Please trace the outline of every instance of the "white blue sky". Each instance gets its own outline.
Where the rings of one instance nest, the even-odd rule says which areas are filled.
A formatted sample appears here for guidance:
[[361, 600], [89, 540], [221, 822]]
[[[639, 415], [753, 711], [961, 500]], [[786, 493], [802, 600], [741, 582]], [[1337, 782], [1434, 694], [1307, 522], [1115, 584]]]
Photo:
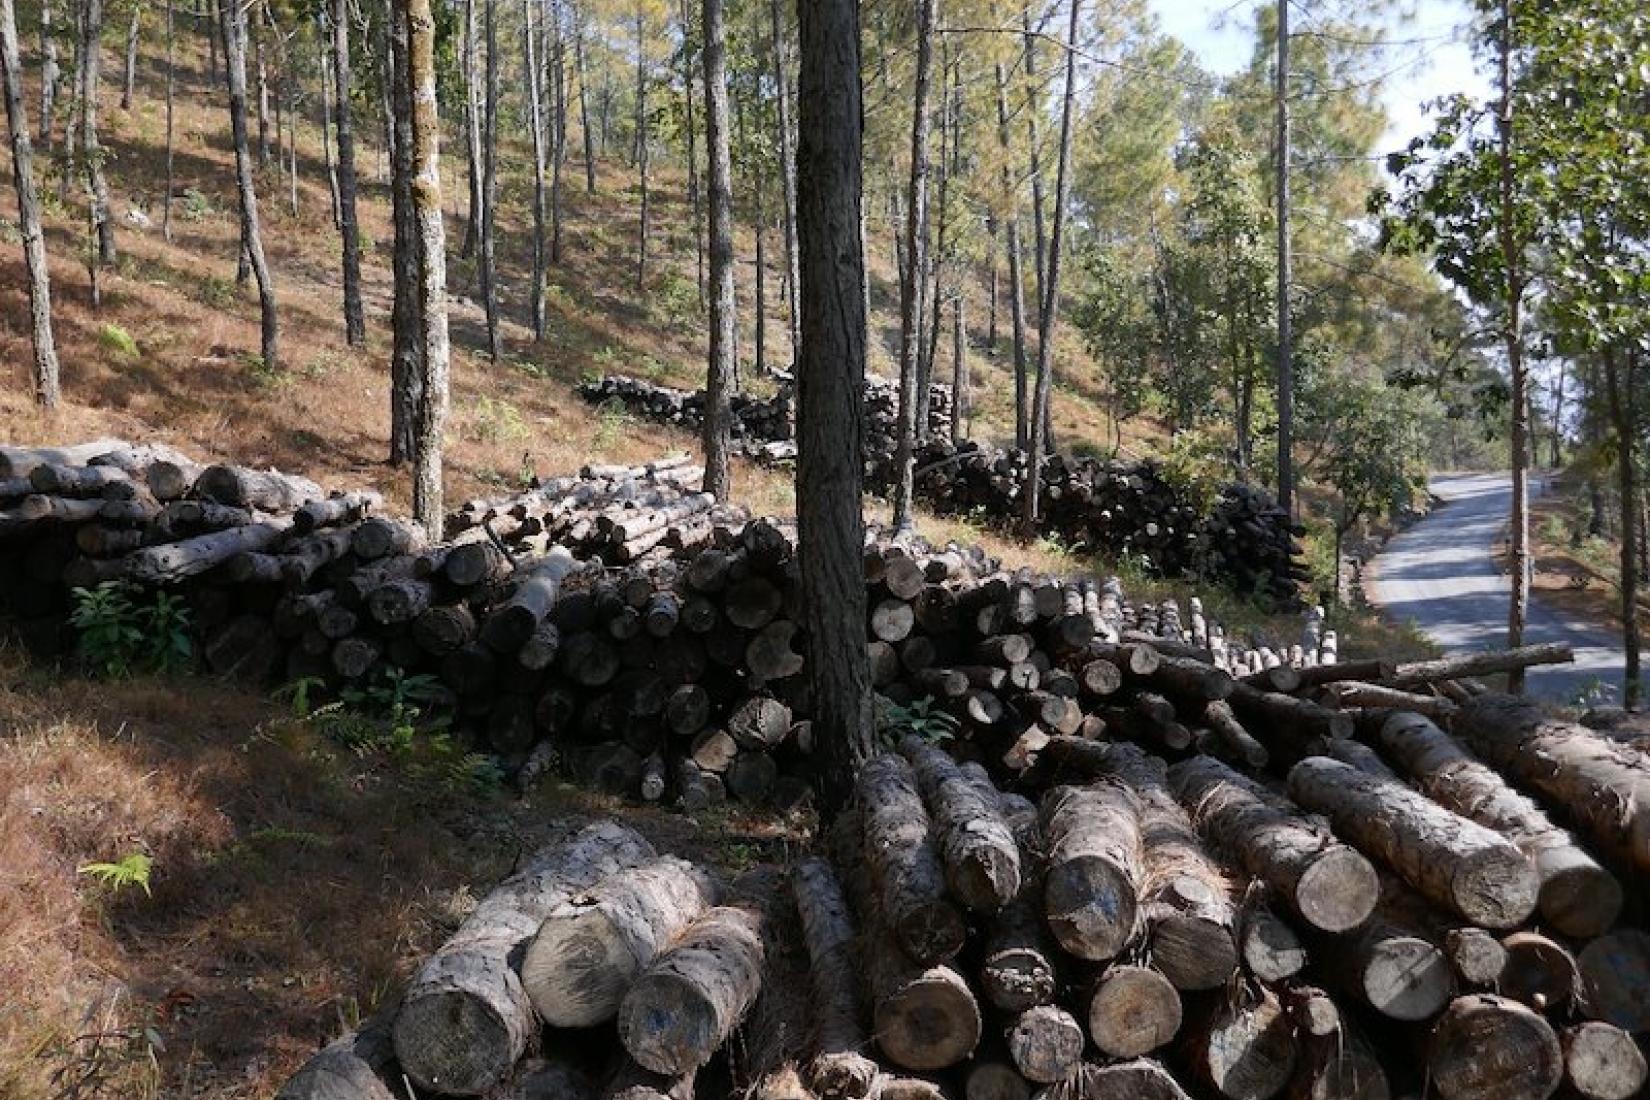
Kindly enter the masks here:
[[[1385, 83], [1384, 100], [1392, 121], [1382, 146], [1398, 147], [1427, 128], [1427, 113], [1421, 109], [1423, 103], [1457, 91], [1483, 95], [1489, 84], [1476, 69], [1463, 32], [1469, 17], [1468, 0], [1414, 0], [1410, 18], [1392, 18], [1384, 36], [1390, 41], [1407, 43], [1391, 47], [1381, 71], [1391, 73]], [[1244, 67], [1250, 57], [1254, 9], [1266, 0], [1148, 0], [1166, 32], [1178, 38], [1196, 54], [1204, 67], [1217, 74], [1226, 75]], [[1292, 16], [1297, 24], [1310, 19], [1310, 2], [1292, 4]]]

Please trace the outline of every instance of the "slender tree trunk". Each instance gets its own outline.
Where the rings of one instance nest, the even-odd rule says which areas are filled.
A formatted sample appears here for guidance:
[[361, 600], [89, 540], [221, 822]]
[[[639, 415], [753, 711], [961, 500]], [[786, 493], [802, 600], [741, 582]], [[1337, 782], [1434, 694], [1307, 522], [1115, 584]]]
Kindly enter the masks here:
[[1017, 449], [1025, 450], [1030, 447], [1030, 409], [1022, 260], [1019, 230], [1018, 191], [1010, 164], [1011, 147], [1006, 93], [1007, 83], [1003, 64], [999, 61], [995, 66], [997, 101], [998, 139], [1002, 154], [1001, 181], [1010, 206], [1004, 217], [1005, 243], [1008, 271], [1015, 388], [1015, 440]]
[[532, 147], [534, 186], [533, 202], [532, 281], [529, 294], [530, 315], [535, 342], [542, 342], [545, 335], [544, 288], [546, 273], [547, 224], [546, 155], [542, 107], [543, 101], [542, 77], [538, 65], [536, 35], [537, 30], [533, 15], [534, 7], [541, 0], [522, 0], [524, 65], [527, 77], [528, 123]]
[[725, 501], [731, 490], [730, 458], [731, 394], [735, 349], [734, 262], [732, 232], [732, 184], [723, 0], [702, 0], [702, 55], [705, 92], [708, 167], [710, 324], [703, 445], [705, 454], [704, 490]]
[[13, 0], [0, 0], [0, 85], [3, 89], [9, 132], [14, 182], [17, 196], [19, 228], [22, 236], [28, 281], [33, 353], [32, 385], [36, 402], [49, 410], [57, 406], [60, 398], [59, 368], [52, 327], [49, 277], [37, 190], [33, 176], [31, 145], [23, 91], [23, 77]]
[[1568, 363], [1561, 359], [1555, 386], [1551, 433], [1551, 466], [1556, 471], [1562, 467], [1563, 419], [1566, 379]]
[[[1039, 97], [1036, 42], [1028, 5], [1021, 12], [1024, 35], [1024, 66], [1026, 77], [1026, 112], [1032, 198], [1036, 292], [1035, 301], [1040, 305], [1046, 299], [1047, 253], [1047, 238], [1045, 228], [1041, 146], [1038, 121], [1041, 116], [1041, 105]], [[1041, 317], [1036, 321], [1041, 332]]]
[[251, 266], [258, 288], [261, 317], [261, 353], [265, 369], [272, 371], [280, 370], [276, 305], [272, 281], [262, 245], [252, 156], [248, 146], [246, 68], [245, 18], [236, 0], [222, 0], [220, 8], [228, 78], [229, 108], [235, 154], [241, 225], [241, 247]]
[[480, 245], [480, 280], [486, 318], [489, 358], [496, 365], [502, 358], [496, 249], [498, 157], [498, 118], [500, 102], [500, 73], [497, 40], [497, 7], [500, 0], [486, 0], [483, 18], [486, 51], [483, 152], [483, 208]]
[[809, 676], [822, 806], [829, 812], [847, 803], [858, 768], [872, 753], [874, 723], [864, 628], [866, 612], [862, 565], [863, 391], [866, 355], [866, 328], [862, 201], [862, 108], [857, 0], [810, 0], [799, 5], [800, 40], [798, 185], [801, 339], [797, 355], [798, 425], [797, 504], [802, 597], [810, 634]]
[[103, 155], [98, 136], [98, 106], [103, 0], [84, 0], [80, 57], [79, 115], [81, 126], [81, 151], [84, 161], [87, 186], [91, 201], [91, 219], [97, 238], [97, 262], [110, 267], [116, 262], [117, 255]]
[[967, 351], [966, 328], [964, 317], [965, 297], [964, 289], [960, 284], [953, 298], [951, 343], [952, 351], [952, 399], [950, 419], [950, 434], [954, 441], [964, 438], [964, 419], [968, 416], [970, 400], [967, 365]]
[[1041, 469], [1046, 452], [1050, 395], [1053, 375], [1052, 346], [1058, 300], [1058, 285], [1063, 233], [1068, 199], [1076, 76], [1075, 64], [1080, 5], [1079, 0], [1070, 0], [1069, 25], [1066, 40], [1066, 66], [1052, 228], [1039, 313], [1038, 362], [1030, 457], [1027, 467], [1022, 534], [1028, 541], [1035, 537], [1039, 516]]
[[951, 117], [952, 103], [949, 86], [950, 60], [949, 39], [942, 38], [940, 73], [941, 86], [939, 131], [940, 146], [937, 164], [937, 200], [935, 204], [936, 237], [934, 247], [929, 257], [930, 287], [926, 293], [927, 333], [920, 350], [917, 389], [916, 430], [918, 442], [928, 440], [930, 433], [931, 384], [933, 380], [941, 323], [944, 277], [948, 259]]
[[563, 236], [563, 175], [567, 154], [567, 117], [565, 27], [560, 0], [551, 0], [552, 42], [552, 84], [554, 116], [552, 134], [551, 231], [550, 260], [558, 265], [562, 260]]
[[394, 234], [394, 298], [392, 318], [391, 403], [390, 463], [397, 464], [413, 460], [417, 452], [416, 431], [425, 373], [422, 317], [419, 292], [422, 268], [418, 229], [413, 201], [413, 149], [411, 93], [408, 76], [408, 27], [398, 0], [391, 0], [388, 85], [392, 92], [393, 122], [391, 149]]
[[317, 14], [316, 25], [317, 33], [318, 69], [320, 77], [323, 123], [321, 130], [324, 164], [329, 190], [330, 212], [334, 229], [342, 231], [342, 218], [337, 161], [334, 155], [333, 136], [335, 123], [331, 49], [331, 30], [325, 12]]
[[688, 168], [688, 192], [696, 254], [696, 282], [699, 302], [702, 309], [706, 301], [706, 252], [704, 232], [704, 216], [698, 166], [697, 135], [695, 119], [691, 55], [686, 44], [691, 41], [691, 18], [689, 0], [680, 0], [680, 22], [683, 29], [683, 79]]
[[465, 85], [464, 123], [466, 143], [469, 212], [459, 255], [464, 258], [473, 257], [476, 252], [485, 202], [482, 191], [482, 115], [478, 69], [476, 4], [487, 0], [465, 0], [462, 66]]
[[166, 0], [165, 19], [166, 61], [165, 118], [165, 180], [162, 217], [164, 238], [169, 243], [172, 239], [172, 208], [175, 185], [174, 162], [175, 140], [175, 0]]
[[754, 187], [755, 209], [755, 236], [754, 307], [755, 313], [754, 336], [754, 371], [756, 377], [764, 377], [770, 372], [767, 353], [767, 291], [766, 282], [767, 260], [767, 217], [764, 182], [759, 177]]
[[928, 101], [932, 62], [932, 38], [937, 19], [937, 0], [918, 0], [916, 19], [917, 48], [906, 228], [906, 272], [901, 295], [901, 364], [898, 411], [895, 490], [893, 520], [896, 531], [907, 531], [913, 526], [914, 455], [917, 427], [920, 346], [923, 312], [922, 292], [926, 257], [928, 149], [929, 124]]
[[[1510, 522], [1511, 580], [1507, 643], [1512, 648], [1522, 644], [1529, 599], [1530, 567], [1528, 507], [1528, 466], [1529, 462], [1527, 380], [1521, 335], [1521, 314], [1523, 294], [1520, 244], [1518, 240], [1514, 207], [1513, 120], [1511, 73], [1513, 18], [1510, 0], [1500, 0], [1499, 58], [1500, 96], [1498, 115], [1499, 171], [1499, 240], [1504, 272], [1502, 336], [1511, 382], [1511, 457], [1512, 505]], [[1516, 694], [1523, 691], [1524, 675], [1521, 669], [1509, 674], [1508, 689]]]
[[351, 104], [348, 99], [352, 81], [348, 28], [349, 9], [347, 0], [332, 0], [332, 67], [334, 84], [338, 90], [336, 116], [338, 155], [337, 179], [338, 209], [342, 240], [342, 269], [346, 338], [351, 347], [365, 344], [365, 327], [360, 285], [360, 245], [357, 209], [357, 181]]
[[267, 169], [271, 154], [269, 115], [270, 103], [267, 72], [263, 39], [258, 20], [254, 17], [249, 23], [244, 13], [240, 17], [243, 31], [249, 35], [252, 48], [256, 82], [257, 163], [260, 170]]
[[287, 157], [290, 213], [295, 219], [299, 213], [299, 186], [296, 130], [298, 115], [296, 75], [289, 69], [288, 74], [284, 81], [286, 95], [287, 137]]
[[58, 59], [57, 40], [52, 28], [53, 0], [42, 0], [39, 25], [41, 54], [39, 143], [43, 152], [50, 152], [53, 145], [55, 125], [54, 118], [57, 88], [61, 75]]
[[988, 301], [987, 334], [986, 346], [994, 355], [998, 340], [999, 273], [997, 244], [998, 234], [998, 224], [996, 218], [988, 218], [987, 224], [988, 242], [987, 256], [988, 272], [988, 282], [987, 293]]
[[131, 109], [134, 94], [142, 9], [141, 4], [134, 3], [129, 20], [125, 45], [123, 83], [120, 107], [124, 112]]
[[1628, 351], [1623, 364], [1621, 353], [1612, 347], [1604, 355], [1609, 410], [1616, 441], [1617, 479], [1622, 521], [1619, 559], [1621, 608], [1625, 657], [1623, 704], [1632, 710], [1642, 701], [1641, 640], [1638, 609], [1640, 513], [1641, 505], [1636, 463], [1638, 431], [1637, 387], [1638, 359], [1636, 352]]
[[787, 73], [784, 27], [780, 0], [768, 0], [772, 37], [772, 61], [774, 69], [781, 180], [783, 188], [783, 226], [785, 255], [784, 284], [792, 365], [794, 369], [799, 339], [799, 293], [796, 203], [795, 154], [791, 117], [789, 80]]
[[214, 6], [217, 0], [202, 0], [202, 14], [209, 46], [209, 62], [208, 73], [209, 83], [217, 83], [220, 75], [218, 51], [221, 35], [220, 23], [215, 13]]
[[1275, 185], [1276, 203], [1277, 267], [1276, 315], [1277, 319], [1277, 409], [1278, 417], [1277, 486], [1279, 507], [1288, 515], [1294, 515], [1294, 479], [1293, 459], [1294, 389], [1293, 340], [1291, 309], [1290, 186], [1291, 143], [1289, 90], [1289, 21], [1288, 0], [1277, 0], [1277, 25]]
[[650, 212], [649, 173], [649, 143], [646, 94], [647, 90], [645, 26], [642, 12], [638, 9], [635, 21], [637, 56], [636, 68], [635, 157], [639, 175], [640, 197], [638, 248], [635, 287], [638, 293], [645, 291]]
[[[415, 173], [410, 183], [419, 243], [416, 266], [422, 376], [414, 423], [414, 514], [432, 541], [441, 537], [443, 520], [442, 445], [448, 402], [449, 345], [445, 276], [445, 237], [440, 185], [439, 132], [435, 54], [435, 24], [429, 0], [398, 0], [407, 25], [409, 102], [411, 107], [411, 154], [406, 161]], [[489, 41], [490, 65], [493, 42]]]
[[583, 15], [577, 17], [574, 44], [576, 77], [579, 84], [579, 99], [587, 194], [594, 194], [596, 190], [596, 162], [594, 146], [594, 134], [591, 126], [587, 71], [585, 60]]

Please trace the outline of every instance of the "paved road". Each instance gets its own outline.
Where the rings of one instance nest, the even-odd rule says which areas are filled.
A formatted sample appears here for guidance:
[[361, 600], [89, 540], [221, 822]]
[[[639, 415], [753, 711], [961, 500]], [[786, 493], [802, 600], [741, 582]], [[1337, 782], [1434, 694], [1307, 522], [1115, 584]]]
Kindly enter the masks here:
[[[1367, 591], [1370, 599], [1399, 621], [1411, 620], [1448, 653], [1482, 650], [1504, 645], [1510, 585], [1497, 560], [1502, 531], [1510, 513], [1510, 477], [1505, 474], [1446, 476], [1434, 479], [1429, 488], [1446, 503], [1408, 530], [1392, 539], [1375, 561]], [[1610, 700], [1618, 700], [1624, 664], [1618, 636], [1594, 624], [1576, 620], [1541, 602], [1537, 594], [1532, 600], [1525, 642], [1569, 641], [1575, 649], [1576, 664], [1532, 670], [1527, 683], [1530, 691], [1567, 702], [1601, 685]]]

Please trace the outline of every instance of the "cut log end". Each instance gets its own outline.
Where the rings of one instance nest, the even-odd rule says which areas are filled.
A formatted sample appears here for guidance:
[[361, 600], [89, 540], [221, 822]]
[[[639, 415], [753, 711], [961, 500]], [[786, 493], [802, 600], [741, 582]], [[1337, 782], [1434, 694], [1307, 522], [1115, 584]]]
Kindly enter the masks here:
[[1346, 932], [1362, 924], [1373, 911], [1379, 899], [1379, 878], [1369, 860], [1352, 848], [1340, 847], [1325, 852], [1301, 875], [1295, 890], [1294, 903], [1300, 914], [1319, 930], [1332, 933]]
[[1647, 1075], [1647, 1060], [1630, 1034], [1612, 1025], [1600, 1022], [1589, 1022], [1567, 1029], [1562, 1040], [1566, 1083], [1582, 1100], [1627, 1100], [1638, 1095], [1645, 1084]]
[[1456, 999], [1439, 1019], [1431, 1034], [1428, 1063], [1431, 1080], [1443, 1100], [1545, 1100], [1559, 1087], [1565, 1066], [1558, 1038], [1546, 1020], [1518, 1002], [1491, 995], [1475, 995]]
[[1164, 975], [1150, 968], [1128, 965], [1111, 968], [1098, 984], [1091, 1000], [1088, 1019], [1090, 1033], [1097, 1047], [1111, 1058], [1132, 1058], [1147, 1054], [1169, 1043], [1180, 1030], [1183, 1010], [1179, 993]]

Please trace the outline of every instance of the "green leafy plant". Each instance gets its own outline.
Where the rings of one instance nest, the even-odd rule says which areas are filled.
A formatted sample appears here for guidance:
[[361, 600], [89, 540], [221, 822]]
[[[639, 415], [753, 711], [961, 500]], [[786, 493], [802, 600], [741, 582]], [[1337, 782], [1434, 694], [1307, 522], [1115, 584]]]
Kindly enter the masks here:
[[127, 855], [116, 862], [91, 862], [77, 868], [77, 873], [95, 878], [114, 893], [130, 887], [140, 887], [147, 896], [151, 894], [150, 880], [153, 863], [151, 856], [136, 852]]
[[242, 367], [248, 379], [256, 389], [268, 391], [280, 390], [290, 386], [293, 380], [292, 375], [278, 366], [273, 367], [266, 363], [261, 355], [245, 351], [239, 357]]
[[137, 359], [140, 355], [140, 349], [135, 339], [121, 326], [111, 323], [106, 323], [101, 326], [98, 336], [99, 343], [106, 351], [126, 359]]
[[86, 665], [98, 675], [119, 679], [140, 670], [166, 674], [189, 669], [195, 656], [190, 611], [180, 597], [156, 590], [147, 603], [140, 602], [143, 590], [128, 581], [108, 581], [90, 589], [73, 589], [75, 604], [69, 620], [78, 632], [79, 652]]
[[656, 318], [676, 329], [683, 329], [697, 322], [702, 318], [703, 310], [696, 280], [685, 277], [674, 271], [666, 271], [656, 282], [650, 298], [650, 308]]
[[178, 208], [181, 216], [185, 221], [196, 222], [204, 219], [212, 213], [212, 206], [208, 197], [197, 188], [188, 188], [183, 193]]
[[464, 434], [476, 442], [489, 443], [521, 442], [530, 436], [530, 430], [519, 408], [507, 400], [482, 395], [477, 397], [471, 410]]
[[594, 441], [596, 448], [606, 449], [613, 446], [625, 435], [632, 423], [632, 419], [621, 400], [615, 398], [605, 402], [597, 408], [599, 422]]
[[922, 697], [902, 706], [885, 696], [877, 695], [879, 740], [889, 747], [896, 747], [904, 735], [914, 735], [928, 742], [938, 744], [955, 739], [959, 724], [954, 716], [938, 708], [935, 700], [930, 697]]

